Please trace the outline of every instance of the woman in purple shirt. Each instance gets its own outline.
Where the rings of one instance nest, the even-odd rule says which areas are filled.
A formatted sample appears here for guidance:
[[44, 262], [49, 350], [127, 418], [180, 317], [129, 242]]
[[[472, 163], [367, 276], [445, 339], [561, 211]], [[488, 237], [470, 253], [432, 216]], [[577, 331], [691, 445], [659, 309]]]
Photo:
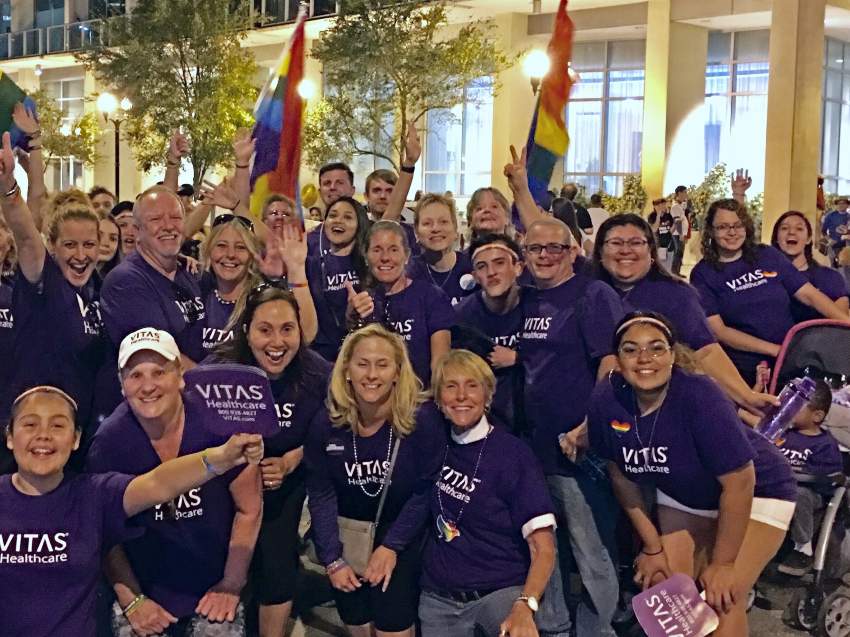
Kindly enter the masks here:
[[259, 605], [259, 630], [262, 637], [283, 637], [291, 611], [298, 566], [298, 527], [305, 498], [305, 472], [302, 465], [303, 449], [309, 423], [321, 408], [327, 392], [331, 364], [307, 347], [300, 328], [299, 307], [291, 292], [264, 285], [247, 296], [244, 311], [231, 325], [234, 338], [219, 346], [214, 355], [215, 362], [252, 365], [261, 368], [270, 379], [280, 429], [278, 434], [266, 440], [265, 455], [260, 465], [263, 483], [263, 518], [250, 570], [254, 598]]
[[436, 402], [451, 425], [451, 438], [442, 454], [440, 474], [430, 493], [431, 518], [423, 561], [422, 593], [419, 610], [423, 637], [468, 637], [479, 627], [488, 635], [502, 634], [536, 636], [535, 613], [553, 569], [555, 554], [555, 517], [542, 470], [529, 447], [503, 429], [491, 426], [486, 415], [495, 390], [495, 376], [485, 361], [468, 350], [454, 350], [441, 359], [434, 373], [433, 390]]
[[[6, 433], [6, 445], [13, 451], [18, 468], [13, 475], [0, 477], [0, 615], [3, 619], [3, 634], [31, 637], [90, 637], [95, 634], [95, 597], [101, 574], [101, 559], [105, 551], [136, 533], [128, 522], [130, 517], [174, 498], [245, 462], [259, 463], [264, 448], [260, 436], [240, 434], [231, 437], [224, 445], [174, 459], [139, 477], [117, 473], [95, 474], [75, 474], [64, 471], [70, 455], [80, 444], [80, 430], [75, 425], [76, 402], [61, 389], [40, 385], [20, 395], [13, 403], [12, 418]], [[131, 615], [144, 600], [141, 596], [122, 610]]]
[[[850, 304], [845, 280], [838, 271], [820, 265], [813, 257], [813, 235], [811, 223], [802, 212], [790, 210], [782, 214], [774, 225], [770, 244], [781, 251], [799, 271], [803, 273], [811, 284], [831, 299], [839, 309], [843, 311], [847, 318]], [[791, 309], [795, 322], [823, 318], [821, 314], [793, 298]]]
[[795, 324], [791, 312], [791, 302], [795, 299], [828, 318], [847, 320], [847, 313], [840, 310], [831, 299], [818, 290], [775, 248], [757, 243], [753, 221], [744, 206], [734, 199], [722, 199], [712, 203], [707, 213], [701, 243], [703, 258], [691, 272], [691, 281], [698, 291], [710, 327], [717, 338], [721, 342], [743, 378], [750, 386], [756, 382], [756, 366], [764, 359], [770, 361], [777, 356], [786, 333]]
[[[626, 315], [617, 328], [614, 340], [620, 372], [600, 381], [593, 393], [588, 414], [591, 448], [608, 461], [608, 469], [616, 495], [644, 545], [635, 561], [635, 581], [646, 588], [678, 572], [701, 580], [709, 604], [719, 611], [720, 625], [714, 634], [722, 637], [747, 635], [746, 596], [767, 563], [781, 546], [793, 514], [797, 490], [790, 468], [776, 447], [740, 421], [734, 407], [711, 379], [686, 371], [689, 353], [678, 346], [671, 323], [660, 314], [636, 312]], [[656, 488], [658, 508], [656, 524], [651, 517], [639, 485]]]
[[451, 348], [451, 328], [455, 322], [455, 314], [447, 295], [430, 282], [411, 279], [405, 272], [410, 259], [410, 250], [405, 233], [398, 222], [381, 220], [370, 228], [366, 256], [373, 285], [373, 291], [356, 293], [349, 285], [349, 316], [359, 316], [359, 321], [376, 321], [400, 335], [406, 343], [411, 364], [423, 385], [429, 385], [432, 370], [438, 359]]
[[[372, 626], [379, 637], [412, 637], [412, 627], [416, 619], [420, 544], [419, 538], [428, 513], [428, 496], [437, 476], [445, 443], [444, 423], [432, 403], [423, 403], [420, 381], [416, 378], [401, 337], [374, 323], [347, 336], [333, 370], [326, 404], [310, 425], [305, 451], [308, 468], [307, 487], [313, 534], [319, 560], [327, 568], [340, 616], [354, 637], [370, 637]], [[373, 549], [367, 565], [348, 564], [353, 546], [341, 542], [339, 516], [363, 523], [376, 523]], [[386, 498], [379, 516], [379, 501]]]
[[753, 391], [737, 371], [726, 353], [718, 343], [708, 324], [696, 290], [681, 279], [670, 274], [660, 262], [656, 237], [650, 225], [637, 214], [628, 213], [613, 216], [603, 222], [598, 230], [593, 255], [596, 276], [613, 287], [621, 297], [625, 312], [638, 310], [658, 312], [671, 319], [682, 342], [695, 352], [702, 370], [714, 379], [735, 402], [746, 407], [758, 409], [766, 405], [765, 397]]

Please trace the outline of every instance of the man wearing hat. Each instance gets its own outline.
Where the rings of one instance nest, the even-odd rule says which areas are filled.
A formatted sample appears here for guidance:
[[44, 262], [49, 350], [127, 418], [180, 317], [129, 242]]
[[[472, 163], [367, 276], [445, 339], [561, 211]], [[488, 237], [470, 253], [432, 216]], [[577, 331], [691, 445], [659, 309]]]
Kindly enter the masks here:
[[[244, 611], [239, 601], [261, 522], [260, 473], [252, 466], [231, 471], [139, 516], [137, 522], [147, 530], [144, 535], [112, 550], [106, 558], [106, 572], [118, 599], [113, 608], [113, 634], [120, 636], [161, 634], [221, 637], [244, 635]], [[221, 441], [204, 427], [203, 404], [183, 400], [184, 383], [180, 352], [174, 338], [163, 330], [147, 327], [130, 333], [121, 342], [118, 357], [119, 374], [125, 399], [103, 423], [94, 437], [87, 457], [87, 470], [99, 473], [114, 471], [132, 475], [144, 474], [165, 461], [205, 449]]]

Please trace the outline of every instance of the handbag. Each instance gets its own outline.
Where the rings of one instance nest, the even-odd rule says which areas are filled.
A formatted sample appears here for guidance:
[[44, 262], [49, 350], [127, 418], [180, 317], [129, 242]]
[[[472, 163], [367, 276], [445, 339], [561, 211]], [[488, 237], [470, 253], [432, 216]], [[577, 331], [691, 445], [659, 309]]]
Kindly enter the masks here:
[[358, 520], [338, 515], [339, 538], [343, 546], [343, 558], [358, 576], [362, 576], [365, 572], [373, 550], [377, 526], [380, 519], [387, 495], [391, 485], [391, 480], [401, 440], [397, 438], [394, 445], [390, 462], [380, 498], [375, 520], [371, 521]]

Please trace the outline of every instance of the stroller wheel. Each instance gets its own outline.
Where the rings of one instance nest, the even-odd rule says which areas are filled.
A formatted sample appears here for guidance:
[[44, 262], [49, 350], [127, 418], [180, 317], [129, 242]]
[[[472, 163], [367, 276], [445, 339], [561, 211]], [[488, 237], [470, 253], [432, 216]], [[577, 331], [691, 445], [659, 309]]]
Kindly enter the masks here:
[[787, 606], [783, 615], [783, 620], [789, 625], [795, 628], [803, 630], [810, 631], [817, 625], [818, 617], [819, 603], [822, 599], [822, 596], [818, 595], [807, 588], [798, 588], [794, 592]]
[[850, 637], [850, 588], [841, 586], [824, 599], [818, 617], [818, 634], [824, 637]]

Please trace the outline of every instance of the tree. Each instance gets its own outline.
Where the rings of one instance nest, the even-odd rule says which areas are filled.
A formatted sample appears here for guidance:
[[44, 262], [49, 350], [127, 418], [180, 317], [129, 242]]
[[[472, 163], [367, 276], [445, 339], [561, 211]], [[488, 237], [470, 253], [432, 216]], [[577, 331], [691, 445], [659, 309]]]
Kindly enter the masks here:
[[473, 80], [485, 75], [495, 75], [513, 62], [491, 38], [492, 25], [486, 22], [474, 22], [451, 30], [445, 0], [402, 2], [387, 0], [344, 0], [332, 25], [320, 35], [310, 54], [321, 63], [328, 90], [325, 96], [307, 115], [304, 127], [304, 147], [306, 160], [314, 167], [335, 159], [350, 160], [353, 156], [370, 155], [382, 158], [395, 166], [402, 150], [408, 121], [418, 123], [433, 109], [449, 109], [462, 101], [464, 88]]
[[41, 131], [45, 172], [53, 159], [72, 156], [87, 166], [93, 165], [98, 159], [96, 149], [101, 133], [96, 114], [88, 113], [70, 123], [63, 122], [64, 114], [54, 99], [42, 89], [30, 95], [36, 104], [36, 113]]
[[256, 66], [252, 55], [239, 45], [249, 26], [250, 2], [227, 0], [140, 0], [131, 15], [111, 18], [106, 25], [103, 43], [83, 50], [78, 57], [100, 82], [129, 97], [133, 105], [123, 130], [137, 160], [145, 170], [163, 163], [168, 140], [173, 130], [182, 126], [192, 143], [190, 155], [196, 187], [210, 168], [232, 164], [231, 142], [237, 128], [252, 125], [251, 109], [258, 91], [253, 84]]

